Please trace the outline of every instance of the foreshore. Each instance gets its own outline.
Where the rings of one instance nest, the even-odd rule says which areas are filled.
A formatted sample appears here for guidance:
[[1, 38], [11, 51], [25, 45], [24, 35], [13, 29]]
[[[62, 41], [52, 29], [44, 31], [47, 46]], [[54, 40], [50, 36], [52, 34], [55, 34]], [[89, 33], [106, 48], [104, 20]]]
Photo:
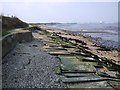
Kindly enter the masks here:
[[9, 53], [4, 58], [2, 63], [3, 69], [2, 73], [3, 77], [2, 76], [3, 84], [3, 88], [118, 88], [120, 81], [120, 74], [119, 63], [116, 63], [118, 59], [115, 58], [118, 58], [113, 56], [119, 52], [115, 50], [110, 50], [102, 47], [92, 42], [87, 38], [83, 36], [80, 36], [68, 31], [60, 29], [52, 28], [42, 25], [34, 25], [29, 28], [26, 29], [32, 31], [33, 39], [33, 41], [28, 43], [28, 42], [23, 41], [17, 44], [15, 48]]
[[[104, 40], [100, 37], [93, 37], [89, 35], [83, 35], [84, 31], [83, 33], [80, 33], [78, 32], [81, 37], [82, 34], [83, 37], [87, 37], [90, 41], [99, 45], [100, 46], [111, 49], [111, 50], [115, 50], [120, 51], [119, 43], [114, 41], [108, 40]], [[98, 32], [96, 33], [100, 33], [102, 32]], [[76, 31], [75, 33], [77, 33]], [[92, 33], [91, 31], [90, 33]], [[73, 33], [74, 33], [74, 32], [73, 31]]]
[[96, 55], [101, 58], [106, 58], [110, 60], [115, 63], [115, 64], [120, 65], [120, 60], [118, 58], [120, 52], [117, 50], [110, 48], [109, 48], [102, 46], [98, 43], [92, 42], [91, 38], [90, 37], [86, 37], [82, 35], [78, 35], [73, 33], [73, 32], [66, 30], [56, 28], [45, 26], [47, 25], [43, 25], [39, 26], [43, 29], [45, 29], [49, 32], [50, 32], [54, 33], [52, 32], [57, 33], [59, 33], [57, 34], [65, 38], [70, 39], [72, 39], [70, 38], [80, 40], [85, 43], [87, 44], [82, 46], [84, 46], [88, 48], [86, 49], [85, 47], [85, 51], [86, 50]]
[[[73, 88], [111, 88], [111, 86], [114, 88], [118, 88], [119, 84], [120, 66], [120, 62], [118, 58], [118, 53], [120, 53], [116, 50], [109, 49], [94, 43], [87, 37], [81, 36], [83, 35], [78, 35], [68, 31], [60, 29], [47, 27], [48, 26], [40, 26], [41, 30], [40, 35], [41, 33], [41, 40], [43, 40], [44, 44], [43, 49], [47, 51], [50, 55], [57, 56], [57, 58], [59, 58], [61, 63], [60, 67], [56, 70], [57, 74], [60, 75], [60, 80], [68, 85], [68, 87]], [[42, 35], [42, 30], [45, 33], [43, 34]], [[116, 77], [116, 81], [115, 79]]]

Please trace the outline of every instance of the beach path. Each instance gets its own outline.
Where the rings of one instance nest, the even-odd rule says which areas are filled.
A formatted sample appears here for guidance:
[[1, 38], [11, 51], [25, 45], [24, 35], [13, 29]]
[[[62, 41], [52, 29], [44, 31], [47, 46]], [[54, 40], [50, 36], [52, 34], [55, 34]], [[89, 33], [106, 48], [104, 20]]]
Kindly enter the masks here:
[[2, 65], [2, 84], [3, 88], [54, 88], [52, 87], [57, 88], [61, 87], [61, 88], [65, 87], [65, 85], [61, 83], [59, 83], [59, 79], [55, 73], [54, 74], [54, 69], [58, 66], [60, 65], [59, 60], [55, 57], [50, 55], [42, 49], [43, 45], [42, 41], [40, 40], [40, 36], [39, 34], [34, 32], [33, 34], [34, 38], [34, 40], [32, 42], [28, 43], [26, 42], [22, 43], [18, 43], [14, 49], [8, 55], [4, 57], [3, 61], [4, 61]]

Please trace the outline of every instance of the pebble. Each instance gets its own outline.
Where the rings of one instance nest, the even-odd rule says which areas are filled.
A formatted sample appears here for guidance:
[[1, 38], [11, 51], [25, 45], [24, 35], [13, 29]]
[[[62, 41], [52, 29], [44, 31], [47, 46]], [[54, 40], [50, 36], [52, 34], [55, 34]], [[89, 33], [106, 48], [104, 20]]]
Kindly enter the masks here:
[[[3, 78], [2, 84], [3, 88], [27, 88], [29, 87], [34, 88], [32, 87], [41, 88], [45, 88], [49, 87], [56, 88], [66, 88], [67, 86], [63, 83], [56, 82], [56, 79], [58, 82], [59, 78], [58, 80], [59, 77], [55, 74], [54, 69], [55, 68], [60, 65], [59, 59], [56, 58], [48, 54], [47, 52], [43, 51], [42, 47], [43, 47], [41, 42], [38, 42], [35, 38], [32, 42], [28, 43], [23, 43], [17, 44], [17, 45], [14, 49], [14, 50], [9, 53], [3, 60], [4, 60], [8, 61], [2, 65], [3, 71], [2, 70]], [[22, 54], [21, 56], [18, 54], [17, 54], [14, 56], [12, 55], [16, 52], [21, 53], [29, 53], [31, 54], [27, 55]], [[26, 60], [27, 62], [29, 58], [30, 60], [30, 62], [27, 66], [26, 64]], [[35, 45], [35, 47], [29, 47], [33, 45]], [[39, 46], [39, 48], [36, 48], [36, 46]], [[23, 66], [25, 66], [25, 70], [24, 68]], [[34, 33], [33, 35], [35, 35]]]

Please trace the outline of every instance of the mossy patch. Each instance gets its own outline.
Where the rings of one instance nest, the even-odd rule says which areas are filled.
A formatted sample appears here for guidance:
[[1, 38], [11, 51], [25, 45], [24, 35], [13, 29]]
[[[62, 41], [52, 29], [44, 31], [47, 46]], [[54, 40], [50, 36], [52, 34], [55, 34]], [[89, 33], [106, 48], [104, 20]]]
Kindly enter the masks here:
[[70, 64], [68, 65], [62, 65], [61, 67], [62, 71], [71, 72], [95, 72], [95, 70], [94, 66], [89, 65], [85, 65], [75, 64]]
[[108, 81], [99, 81], [97, 82], [91, 82], [77, 83], [69, 83], [68, 86], [70, 88], [80, 88], [78, 89], [82, 88], [80, 89], [87, 88], [85, 90], [89, 88], [102, 88], [100, 87], [105, 88], [107, 89], [108, 87], [109, 89], [112, 88], [107, 82]]
[[64, 50], [56, 50], [54, 51], [50, 51], [49, 54], [52, 55], [69, 55], [71, 54]]
[[105, 81], [106, 79], [107, 78], [103, 78], [96, 75], [96, 76], [83, 77], [81, 78], [82, 77], [71, 78], [61, 77], [62, 82], [67, 83], [77, 83], [86, 82], [90, 82], [101, 81]]
[[9, 31], [4, 31], [3, 29], [2, 34], [2, 36], [4, 36], [10, 33]]
[[60, 75], [61, 74], [61, 70], [60, 66], [56, 67], [54, 70], [55, 74]]

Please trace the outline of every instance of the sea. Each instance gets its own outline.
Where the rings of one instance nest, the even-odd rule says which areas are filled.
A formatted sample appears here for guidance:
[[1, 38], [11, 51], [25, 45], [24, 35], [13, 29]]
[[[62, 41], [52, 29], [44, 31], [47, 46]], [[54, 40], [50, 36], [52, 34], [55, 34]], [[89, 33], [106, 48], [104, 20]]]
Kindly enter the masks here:
[[115, 49], [116, 49], [120, 50], [119, 37], [118, 28], [118, 24], [116, 23], [57, 23], [55, 24], [49, 25], [50, 27], [59, 28], [57, 29], [62, 29], [66, 30], [71, 31], [76, 34], [86, 36], [84, 37], [88, 37], [92, 38], [92, 41], [98, 44], [108, 47]]

